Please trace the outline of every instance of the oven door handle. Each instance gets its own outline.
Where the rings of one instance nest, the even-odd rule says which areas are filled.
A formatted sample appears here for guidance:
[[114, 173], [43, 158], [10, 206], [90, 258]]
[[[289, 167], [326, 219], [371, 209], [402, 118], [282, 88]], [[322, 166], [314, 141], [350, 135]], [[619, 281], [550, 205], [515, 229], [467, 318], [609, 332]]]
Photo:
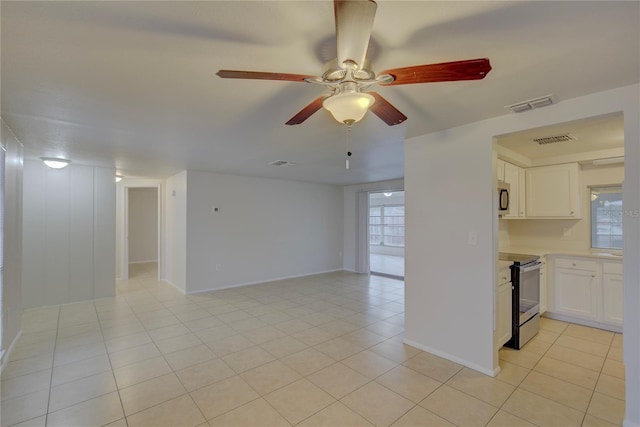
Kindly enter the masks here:
[[529, 267], [523, 268], [520, 270], [525, 273], [528, 272], [535, 270], [539, 270], [540, 268], [540, 263], [536, 263], [535, 265]]

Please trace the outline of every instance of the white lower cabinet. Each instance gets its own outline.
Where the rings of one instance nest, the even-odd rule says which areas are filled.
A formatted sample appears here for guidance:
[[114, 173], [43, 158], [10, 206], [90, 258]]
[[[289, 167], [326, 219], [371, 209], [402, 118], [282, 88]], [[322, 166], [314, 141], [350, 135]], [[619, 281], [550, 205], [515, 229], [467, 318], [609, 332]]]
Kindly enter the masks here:
[[618, 263], [606, 263], [604, 266], [603, 283], [602, 281], [603, 291], [603, 322], [621, 327], [623, 318], [623, 282], [622, 265]]
[[554, 278], [555, 283], [553, 296], [554, 302], [553, 311], [561, 314], [565, 314], [582, 318], [588, 320], [596, 321], [598, 317], [598, 300], [597, 271], [583, 270], [577, 270], [566, 268], [556, 268]]
[[577, 323], [614, 330], [618, 330], [622, 323], [622, 275], [620, 263], [573, 257], [553, 257], [553, 276], [549, 287], [550, 294], [548, 311], [550, 316]]
[[547, 269], [546, 264], [547, 266], [546, 257], [541, 255], [540, 260], [540, 313], [542, 314], [546, 312], [548, 307], [548, 288]]
[[512, 335], [512, 285], [510, 281], [499, 285], [498, 288], [497, 317], [498, 315], [497, 324], [498, 348], [502, 347], [505, 343], [511, 339]]

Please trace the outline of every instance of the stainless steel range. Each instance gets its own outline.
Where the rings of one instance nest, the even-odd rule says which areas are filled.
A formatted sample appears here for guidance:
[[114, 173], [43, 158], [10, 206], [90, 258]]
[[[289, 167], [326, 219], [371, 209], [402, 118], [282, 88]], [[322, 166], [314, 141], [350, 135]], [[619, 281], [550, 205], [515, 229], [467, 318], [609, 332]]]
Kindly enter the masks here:
[[512, 261], [511, 274], [513, 289], [512, 299], [513, 303], [512, 312], [512, 338], [504, 345], [511, 348], [519, 349], [538, 333], [540, 321], [540, 264], [539, 257], [534, 255], [504, 253], [500, 253], [498, 258], [502, 261]]

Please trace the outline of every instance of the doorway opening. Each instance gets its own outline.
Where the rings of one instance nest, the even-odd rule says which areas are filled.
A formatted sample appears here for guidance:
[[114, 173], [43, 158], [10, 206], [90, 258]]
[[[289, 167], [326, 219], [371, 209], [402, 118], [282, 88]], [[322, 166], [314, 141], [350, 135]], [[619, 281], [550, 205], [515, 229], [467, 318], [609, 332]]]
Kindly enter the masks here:
[[369, 228], [368, 238], [369, 250], [369, 264], [371, 274], [400, 279], [404, 279], [405, 255], [405, 196], [404, 191], [369, 192], [369, 216], [368, 220]]
[[126, 186], [124, 190], [124, 219], [123, 224], [124, 238], [121, 248], [122, 252], [121, 275], [121, 280], [138, 279], [148, 279], [156, 282], [160, 277], [160, 263], [161, 257], [160, 252], [160, 208], [161, 204], [159, 186], [148, 187]]

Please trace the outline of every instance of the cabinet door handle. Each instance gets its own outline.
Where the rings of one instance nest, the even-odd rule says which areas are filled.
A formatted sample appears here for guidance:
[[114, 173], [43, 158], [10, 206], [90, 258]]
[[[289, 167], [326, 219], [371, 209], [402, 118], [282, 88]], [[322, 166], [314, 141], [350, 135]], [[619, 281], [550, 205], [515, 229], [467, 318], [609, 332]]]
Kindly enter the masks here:
[[574, 211], [572, 211], [571, 210], [570, 215], [574, 215]]

